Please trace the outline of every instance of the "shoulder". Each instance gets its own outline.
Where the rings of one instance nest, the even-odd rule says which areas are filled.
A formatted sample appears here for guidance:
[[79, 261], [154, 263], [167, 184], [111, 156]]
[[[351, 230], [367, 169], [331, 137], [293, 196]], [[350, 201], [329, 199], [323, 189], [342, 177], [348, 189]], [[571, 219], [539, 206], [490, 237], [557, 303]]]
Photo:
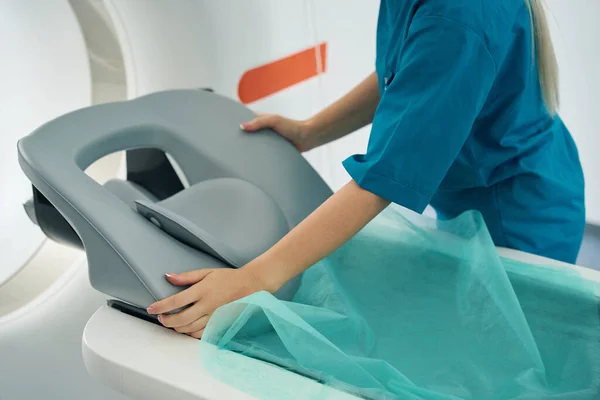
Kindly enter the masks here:
[[489, 31], [490, 29], [508, 27], [512, 25], [522, 11], [527, 11], [527, 4], [526, 0], [422, 0], [418, 1], [414, 1], [415, 7], [415, 18], [427, 16], [436, 16], [449, 19], [465, 25], [477, 32], [482, 34]]
[[496, 60], [500, 59], [506, 49], [513, 41], [517, 30], [530, 30], [529, 12], [526, 0], [413, 0], [413, 12], [412, 19], [430, 19], [432, 25], [443, 22], [456, 25], [457, 29], [466, 29], [471, 31], [480, 38]]

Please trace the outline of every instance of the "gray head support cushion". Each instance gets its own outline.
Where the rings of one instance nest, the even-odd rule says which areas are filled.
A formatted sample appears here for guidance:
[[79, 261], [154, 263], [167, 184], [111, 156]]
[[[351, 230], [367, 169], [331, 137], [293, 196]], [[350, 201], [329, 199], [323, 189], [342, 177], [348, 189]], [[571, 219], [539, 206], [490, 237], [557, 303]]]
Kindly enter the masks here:
[[209, 254], [235, 267], [241, 267], [267, 250], [289, 231], [290, 227], [278, 205], [264, 192], [248, 182], [231, 178], [223, 178], [198, 183], [187, 189], [159, 203], [154, 203], [147, 201], [136, 201], [136, 210], [157, 226], [184, 243]]
[[[87, 254], [90, 283], [99, 291], [142, 308], [184, 289], [170, 284], [163, 278], [166, 272], [181, 272], [204, 268], [229, 268], [242, 266], [268, 249], [330, 196], [332, 192], [316, 172], [291, 144], [271, 131], [249, 134], [242, 131], [238, 125], [256, 116], [241, 104], [220, 95], [200, 90], [172, 90], [149, 95], [125, 102], [104, 104], [78, 110], [49, 122], [18, 143], [20, 166], [32, 183], [65, 218], [78, 234]], [[99, 158], [114, 152], [137, 148], [156, 148], [172, 155], [191, 186], [161, 202], [131, 182], [113, 180], [101, 186], [82, 171]], [[298, 278], [284, 286], [276, 295], [284, 300], [292, 297], [299, 283]]]

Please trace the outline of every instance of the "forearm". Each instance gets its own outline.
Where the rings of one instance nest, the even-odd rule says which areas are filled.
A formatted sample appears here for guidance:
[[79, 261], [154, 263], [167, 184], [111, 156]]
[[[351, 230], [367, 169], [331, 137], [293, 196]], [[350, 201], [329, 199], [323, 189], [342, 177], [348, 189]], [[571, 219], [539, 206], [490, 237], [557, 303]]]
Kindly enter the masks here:
[[307, 121], [308, 129], [310, 135], [314, 135], [317, 142], [321, 145], [334, 141], [367, 125], [372, 123], [375, 112], [380, 99], [377, 78], [377, 74], [374, 72], [364, 80], [341, 98], [311, 118]]
[[369, 222], [391, 203], [374, 194], [360, 188], [353, 180], [349, 183], [331, 197], [269, 250], [259, 257], [244, 267], [251, 271], [273, 292], [280, 288], [283, 284], [333, 252], [358, 232]]

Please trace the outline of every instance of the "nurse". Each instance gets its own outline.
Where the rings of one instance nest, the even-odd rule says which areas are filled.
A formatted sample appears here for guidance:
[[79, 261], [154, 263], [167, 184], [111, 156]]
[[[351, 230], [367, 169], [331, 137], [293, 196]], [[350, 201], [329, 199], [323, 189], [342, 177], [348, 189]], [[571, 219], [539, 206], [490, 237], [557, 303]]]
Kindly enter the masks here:
[[[214, 310], [224, 304], [261, 290], [274, 292], [286, 282], [335, 250], [359, 231], [392, 202], [421, 214], [430, 203], [441, 218], [452, 218], [467, 210], [478, 210], [482, 215], [496, 245], [512, 248], [571, 263], [576, 261], [585, 225], [584, 179], [574, 140], [557, 114], [559, 101], [557, 65], [541, 0], [381, 0], [377, 32], [375, 72], [338, 101], [304, 122], [273, 115], [262, 116], [242, 126], [248, 132], [271, 128], [295, 144], [300, 151], [306, 151], [333, 141], [372, 123], [368, 146], [365, 153], [351, 156], [342, 163], [353, 179], [266, 253], [238, 270], [199, 270], [179, 275], [166, 274], [173, 285], [193, 285], [184, 291], [154, 304], [147, 311], [161, 315], [162, 324], [194, 337], [199, 337]], [[192, 307], [169, 316], [162, 314], [187, 305]]]

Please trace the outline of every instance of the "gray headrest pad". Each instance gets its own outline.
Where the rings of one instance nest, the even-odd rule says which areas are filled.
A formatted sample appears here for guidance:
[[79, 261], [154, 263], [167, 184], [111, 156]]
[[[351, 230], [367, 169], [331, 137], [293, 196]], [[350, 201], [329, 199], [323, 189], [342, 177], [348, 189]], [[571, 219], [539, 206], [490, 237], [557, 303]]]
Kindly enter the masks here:
[[115, 179], [113, 179], [106, 182], [104, 186], [107, 190], [115, 195], [123, 201], [135, 209], [135, 201], [141, 201], [156, 202], [158, 199], [144, 188], [132, 182]]
[[169, 234], [190, 246], [219, 258], [234, 267], [241, 267], [267, 250], [286, 234], [290, 228], [282, 211], [269, 195], [254, 185], [242, 180], [231, 178], [221, 178], [198, 183], [161, 202], [156, 203], [141, 200], [136, 202], [136, 208], [139, 213]]

